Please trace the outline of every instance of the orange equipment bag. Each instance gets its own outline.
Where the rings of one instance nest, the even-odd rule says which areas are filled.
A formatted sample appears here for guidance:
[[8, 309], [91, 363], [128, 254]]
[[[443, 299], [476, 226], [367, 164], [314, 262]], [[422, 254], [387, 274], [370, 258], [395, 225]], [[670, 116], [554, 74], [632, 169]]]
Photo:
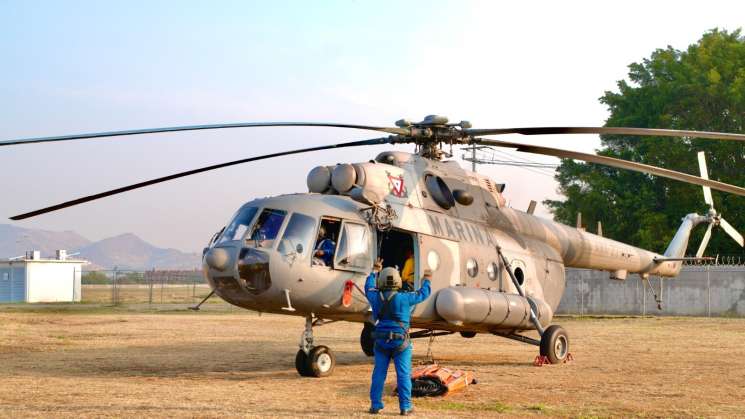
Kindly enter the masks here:
[[433, 397], [443, 395], [466, 388], [468, 385], [477, 383], [473, 373], [460, 370], [452, 370], [435, 364], [429, 365], [416, 368], [412, 373], [412, 396], [417, 397]]

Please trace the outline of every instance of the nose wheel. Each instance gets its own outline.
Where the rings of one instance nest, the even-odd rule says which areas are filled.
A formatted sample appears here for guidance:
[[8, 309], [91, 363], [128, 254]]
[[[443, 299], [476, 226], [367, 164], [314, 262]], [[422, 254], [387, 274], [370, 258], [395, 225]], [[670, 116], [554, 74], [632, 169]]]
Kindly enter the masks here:
[[308, 377], [325, 377], [332, 374], [335, 366], [335, 357], [332, 351], [325, 345], [314, 346], [313, 329], [313, 320], [311, 315], [306, 318], [306, 326], [300, 340], [300, 348], [297, 353], [295, 359], [295, 365], [296, 369], [301, 376]]

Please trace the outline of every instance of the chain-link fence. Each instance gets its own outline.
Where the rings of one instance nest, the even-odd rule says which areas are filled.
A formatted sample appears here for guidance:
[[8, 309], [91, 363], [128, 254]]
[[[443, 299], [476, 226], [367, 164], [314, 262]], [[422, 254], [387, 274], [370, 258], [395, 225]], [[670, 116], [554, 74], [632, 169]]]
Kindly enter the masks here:
[[[205, 280], [201, 271], [168, 271], [160, 270], [138, 271], [115, 269], [83, 272], [81, 279], [81, 303], [112, 305], [144, 305], [148, 306], [165, 305], [194, 306], [210, 294], [211, 290]], [[231, 306], [218, 297], [212, 297], [202, 307], [208, 307], [212, 309], [231, 309]]]

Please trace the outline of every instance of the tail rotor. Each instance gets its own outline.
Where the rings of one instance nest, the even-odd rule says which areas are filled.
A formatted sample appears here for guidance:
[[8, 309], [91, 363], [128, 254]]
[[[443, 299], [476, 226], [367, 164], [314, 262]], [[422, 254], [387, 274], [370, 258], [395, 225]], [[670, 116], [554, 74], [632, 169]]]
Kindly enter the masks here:
[[[709, 225], [706, 231], [696, 254], [697, 259], [702, 257], [711, 237], [712, 230], [715, 225], [720, 227], [742, 247], [745, 247], [745, 238], [715, 210], [710, 187], [706, 186], [702, 186], [703, 188], [704, 200], [709, 207], [708, 215]], [[708, 171], [705, 158], [705, 154], [703, 151], [698, 153], [698, 160], [701, 177], [708, 180]]]

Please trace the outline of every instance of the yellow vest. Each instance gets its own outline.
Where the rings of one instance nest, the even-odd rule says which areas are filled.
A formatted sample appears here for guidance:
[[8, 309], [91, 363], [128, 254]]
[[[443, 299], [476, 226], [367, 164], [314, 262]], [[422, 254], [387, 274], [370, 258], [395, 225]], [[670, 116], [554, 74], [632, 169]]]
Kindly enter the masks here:
[[414, 279], [414, 261], [413, 257], [409, 257], [405, 262], [401, 275], [404, 282], [413, 283]]

